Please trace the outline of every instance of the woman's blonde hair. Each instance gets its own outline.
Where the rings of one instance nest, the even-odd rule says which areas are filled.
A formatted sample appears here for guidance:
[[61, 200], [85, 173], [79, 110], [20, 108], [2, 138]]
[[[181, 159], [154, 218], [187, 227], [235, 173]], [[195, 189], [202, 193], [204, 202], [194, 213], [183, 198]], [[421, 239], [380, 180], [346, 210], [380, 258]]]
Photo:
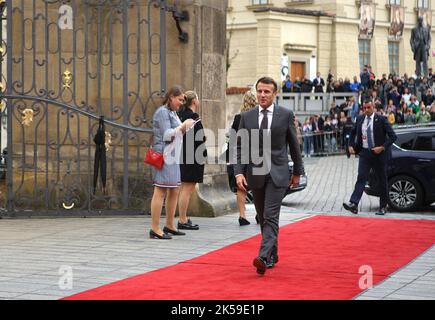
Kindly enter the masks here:
[[247, 91], [244, 96], [243, 99], [242, 105], [240, 110], [241, 112], [245, 112], [251, 109], [257, 105], [257, 101], [256, 96], [252, 91]]
[[194, 91], [189, 90], [191, 91], [186, 91], [184, 95], [185, 95], [185, 100], [183, 105], [183, 109], [191, 106], [193, 100], [197, 99], [198, 101], [199, 99], [197, 93]]

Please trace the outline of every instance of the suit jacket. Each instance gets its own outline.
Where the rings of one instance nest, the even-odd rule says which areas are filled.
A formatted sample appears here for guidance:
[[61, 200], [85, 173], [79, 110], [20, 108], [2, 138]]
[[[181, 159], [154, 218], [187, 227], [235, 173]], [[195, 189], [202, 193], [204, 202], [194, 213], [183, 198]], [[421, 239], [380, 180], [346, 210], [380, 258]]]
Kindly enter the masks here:
[[313, 81], [314, 91], [317, 92], [323, 92], [323, 88], [325, 85], [324, 79], [322, 78], [320, 78], [320, 83], [316, 77]]
[[[225, 153], [226, 164], [227, 163], [233, 164], [237, 163], [235, 159], [236, 153], [234, 153], [236, 144], [237, 138], [233, 133], [238, 131], [240, 123], [241, 116], [240, 114], [236, 114], [233, 120], [233, 122], [231, 126], [231, 129], [228, 142], [227, 143], [227, 149]], [[230, 154], [230, 148], [232, 148], [233, 153]], [[232, 157], [230, 160], [230, 156]]]
[[[294, 122], [294, 114], [289, 110], [279, 106], [275, 105], [269, 134], [271, 135], [270, 166], [270, 175], [274, 183], [278, 187], [285, 187], [289, 185], [290, 175], [288, 165], [288, 150], [290, 150], [291, 157], [294, 164], [293, 169], [293, 175], [304, 175], [303, 163]], [[264, 184], [265, 175], [253, 175], [253, 168], [262, 166], [254, 164], [252, 160], [252, 154], [258, 154], [260, 146], [251, 146], [251, 136], [252, 130], [259, 130], [259, 108], [257, 107], [241, 114], [239, 130], [246, 129], [249, 137], [249, 149], [245, 144], [242, 149], [243, 139], [239, 139], [237, 146], [237, 163], [234, 167], [235, 175], [242, 174], [246, 172], [248, 185], [252, 189], [261, 188]], [[244, 164], [242, 162], [243, 157], [242, 152], [247, 149], [250, 151], [249, 158], [249, 163]]]
[[[397, 137], [392, 128], [386, 117], [376, 114], [374, 114], [373, 123], [373, 133], [374, 143], [375, 147], [382, 146], [384, 147], [386, 152], [389, 152], [390, 146], [396, 141]], [[362, 125], [365, 120], [366, 116], [365, 114], [357, 117], [356, 123], [354, 125], [350, 135], [350, 141], [349, 145], [353, 147], [357, 155], [361, 151], [363, 147], [362, 136]]]
[[[193, 151], [196, 153], [198, 148], [199, 148], [206, 142], [206, 138], [204, 134], [202, 137], [202, 141], [199, 140], [200, 137], [198, 133], [199, 132], [204, 129], [202, 123], [202, 121], [198, 121], [195, 125], [193, 129], [193, 136], [195, 140], [193, 141], [194, 149]], [[196, 120], [201, 117], [195, 112], [193, 112], [190, 108], [186, 108], [181, 111], [178, 114], [180, 118], [181, 122], [183, 122], [188, 119], [191, 119]], [[187, 158], [187, 151], [186, 149], [188, 144], [187, 144], [186, 140], [188, 136], [186, 133], [183, 137], [183, 163], [188, 163], [186, 162]], [[207, 151], [204, 147], [203, 156], [207, 158]], [[196, 159], [195, 158], [195, 163], [197, 163]]]

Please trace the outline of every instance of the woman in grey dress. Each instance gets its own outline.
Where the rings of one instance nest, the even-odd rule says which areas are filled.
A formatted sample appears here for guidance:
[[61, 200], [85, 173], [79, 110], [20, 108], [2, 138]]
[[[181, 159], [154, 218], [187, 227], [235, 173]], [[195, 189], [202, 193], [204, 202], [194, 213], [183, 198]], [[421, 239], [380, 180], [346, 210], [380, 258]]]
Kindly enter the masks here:
[[[171, 235], [185, 235], [185, 233], [178, 231], [174, 226], [174, 218], [178, 195], [181, 182], [180, 179], [179, 156], [182, 144], [182, 137], [186, 130], [194, 124], [194, 120], [188, 119], [182, 123], [176, 113], [184, 101], [185, 97], [182, 88], [178, 86], [175, 86], [166, 93], [162, 106], [155, 111], [153, 118], [153, 123], [154, 143], [153, 150], [164, 155], [164, 164], [161, 170], [153, 169], [153, 177], [154, 191], [151, 203], [151, 209], [152, 223], [150, 233], [150, 238], [159, 239], [172, 239]], [[166, 212], [166, 223], [162, 231], [160, 228], [160, 218], [165, 196], [166, 198], [165, 210]]]

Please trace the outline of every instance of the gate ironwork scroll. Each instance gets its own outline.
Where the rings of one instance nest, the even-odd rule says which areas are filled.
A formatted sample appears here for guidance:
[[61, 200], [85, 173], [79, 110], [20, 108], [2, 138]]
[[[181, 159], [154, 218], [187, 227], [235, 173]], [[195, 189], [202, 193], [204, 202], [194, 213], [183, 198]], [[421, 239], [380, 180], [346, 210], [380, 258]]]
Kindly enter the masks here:
[[[151, 196], [145, 182], [150, 180], [151, 170], [143, 165], [143, 157], [150, 138], [152, 113], [158, 105], [166, 84], [165, 38], [166, 0], [138, 0], [134, 1], [116, 0], [1, 0], [1, 84], [2, 120], [7, 119], [7, 133], [2, 140], [1, 148], [5, 155], [6, 179], [0, 181], [5, 186], [1, 189], [6, 215], [27, 212], [31, 215], [42, 213], [70, 214], [76, 212], [98, 213], [107, 210], [114, 212], [142, 212]], [[107, 184], [104, 191], [99, 181], [95, 194], [93, 188], [95, 144], [93, 140], [97, 130], [100, 116], [105, 116], [107, 159]]]

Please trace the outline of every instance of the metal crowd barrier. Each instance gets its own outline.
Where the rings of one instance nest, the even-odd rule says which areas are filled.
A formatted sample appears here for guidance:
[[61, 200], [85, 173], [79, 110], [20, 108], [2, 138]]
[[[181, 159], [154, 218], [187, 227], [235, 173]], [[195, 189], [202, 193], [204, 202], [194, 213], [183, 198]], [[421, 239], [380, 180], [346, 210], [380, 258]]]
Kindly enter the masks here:
[[334, 155], [345, 154], [347, 149], [349, 137], [344, 134], [342, 130], [338, 129], [333, 131], [313, 132], [305, 133], [299, 136], [299, 140], [303, 140], [300, 144], [301, 152], [304, 157], [321, 156], [329, 156]]
[[277, 104], [293, 111], [294, 112], [320, 112], [324, 113], [329, 111], [332, 103], [335, 99], [335, 105], [339, 105], [346, 101], [346, 98], [353, 96], [355, 96], [358, 102], [358, 93], [280, 93], [277, 97]]
[[[315, 157], [348, 154], [348, 149], [349, 137], [341, 128], [333, 131], [312, 132], [300, 134], [298, 134], [298, 138], [303, 141], [300, 144], [301, 152], [304, 157]], [[435, 122], [430, 122], [426, 124], [404, 125], [399, 125], [393, 126], [393, 129], [403, 129], [427, 127], [431, 127], [435, 126]]]

